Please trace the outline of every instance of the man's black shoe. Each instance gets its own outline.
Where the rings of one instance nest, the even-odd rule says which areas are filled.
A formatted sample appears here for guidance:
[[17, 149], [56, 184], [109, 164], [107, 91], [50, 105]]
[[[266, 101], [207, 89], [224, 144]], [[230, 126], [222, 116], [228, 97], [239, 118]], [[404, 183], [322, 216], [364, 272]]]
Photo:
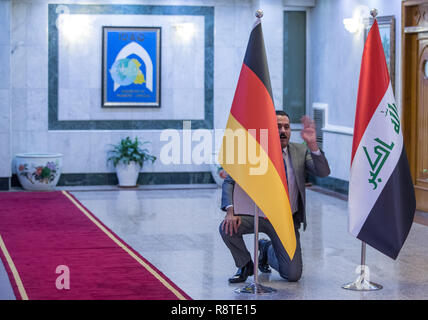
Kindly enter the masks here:
[[259, 251], [258, 264], [258, 269], [263, 273], [271, 273], [271, 270], [268, 263], [268, 253], [267, 253], [269, 246], [272, 242], [265, 239], [261, 239], [258, 243], [259, 247]]
[[237, 273], [231, 278], [228, 279], [229, 283], [238, 283], [245, 282], [248, 276], [252, 276], [254, 273], [254, 265], [252, 261], [251, 260], [243, 267], [238, 269]]

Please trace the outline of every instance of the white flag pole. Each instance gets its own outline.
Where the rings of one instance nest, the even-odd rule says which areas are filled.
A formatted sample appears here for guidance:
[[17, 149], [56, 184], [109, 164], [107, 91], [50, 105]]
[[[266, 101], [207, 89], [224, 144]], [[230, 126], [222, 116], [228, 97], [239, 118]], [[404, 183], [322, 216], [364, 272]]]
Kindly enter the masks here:
[[254, 281], [248, 285], [243, 288], [239, 288], [235, 290], [235, 293], [243, 293], [260, 294], [275, 293], [276, 289], [261, 285], [258, 280], [258, 239], [259, 219], [258, 208], [254, 202]]

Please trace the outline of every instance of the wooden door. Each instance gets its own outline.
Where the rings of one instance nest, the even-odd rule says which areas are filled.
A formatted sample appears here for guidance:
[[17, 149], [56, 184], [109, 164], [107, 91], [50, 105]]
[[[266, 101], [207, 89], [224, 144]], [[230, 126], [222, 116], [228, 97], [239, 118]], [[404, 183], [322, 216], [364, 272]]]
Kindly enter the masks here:
[[402, 66], [402, 100], [402, 120], [403, 136], [415, 189], [417, 210], [428, 212], [428, 0], [404, 0], [402, 3], [402, 56], [401, 62]]
[[415, 177], [415, 188], [417, 204], [417, 209], [425, 211], [428, 211], [428, 44], [427, 33], [423, 34], [420, 34], [418, 41], [419, 54], [418, 69], [418, 86], [417, 90], [418, 94], [417, 100], [415, 128], [416, 134], [415, 160], [415, 168], [414, 173]]

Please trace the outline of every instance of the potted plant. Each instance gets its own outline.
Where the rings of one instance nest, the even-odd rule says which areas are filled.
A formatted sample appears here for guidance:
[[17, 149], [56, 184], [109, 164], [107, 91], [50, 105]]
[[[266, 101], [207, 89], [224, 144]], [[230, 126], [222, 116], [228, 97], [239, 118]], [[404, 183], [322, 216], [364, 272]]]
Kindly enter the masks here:
[[149, 150], [140, 148], [149, 142], [148, 141], [142, 142], [136, 136], [133, 141], [129, 136], [120, 141], [118, 144], [112, 145], [112, 149], [108, 151], [109, 156], [107, 160], [112, 162], [116, 170], [116, 172], [119, 182], [119, 187], [136, 187], [139, 173], [143, 166], [144, 162], [149, 161], [153, 163], [156, 159], [156, 157], [149, 154]]

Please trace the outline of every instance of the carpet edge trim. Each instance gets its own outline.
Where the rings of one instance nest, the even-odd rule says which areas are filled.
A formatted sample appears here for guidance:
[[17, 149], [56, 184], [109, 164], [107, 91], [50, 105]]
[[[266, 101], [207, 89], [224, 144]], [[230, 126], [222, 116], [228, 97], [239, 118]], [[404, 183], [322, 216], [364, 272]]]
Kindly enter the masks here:
[[102, 231], [115, 243], [125, 251], [141, 265], [177, 297], [181, 300], [188, 300], [184, 296], [165, 279], [149, 265], [145, 262], [122, 242], [120, 239], [111, 232], [87, 210], [67, 191], [61, 191], [82, 213]]
[[14, 263], [10, 255], [2, 238], [0, 234], [0, 248], [4, 257], [5, 257], [6, 261], [15, 281], [15, 283], [22, 300], [29, 300], [28, 296], [24, 287], [21, 279]]

